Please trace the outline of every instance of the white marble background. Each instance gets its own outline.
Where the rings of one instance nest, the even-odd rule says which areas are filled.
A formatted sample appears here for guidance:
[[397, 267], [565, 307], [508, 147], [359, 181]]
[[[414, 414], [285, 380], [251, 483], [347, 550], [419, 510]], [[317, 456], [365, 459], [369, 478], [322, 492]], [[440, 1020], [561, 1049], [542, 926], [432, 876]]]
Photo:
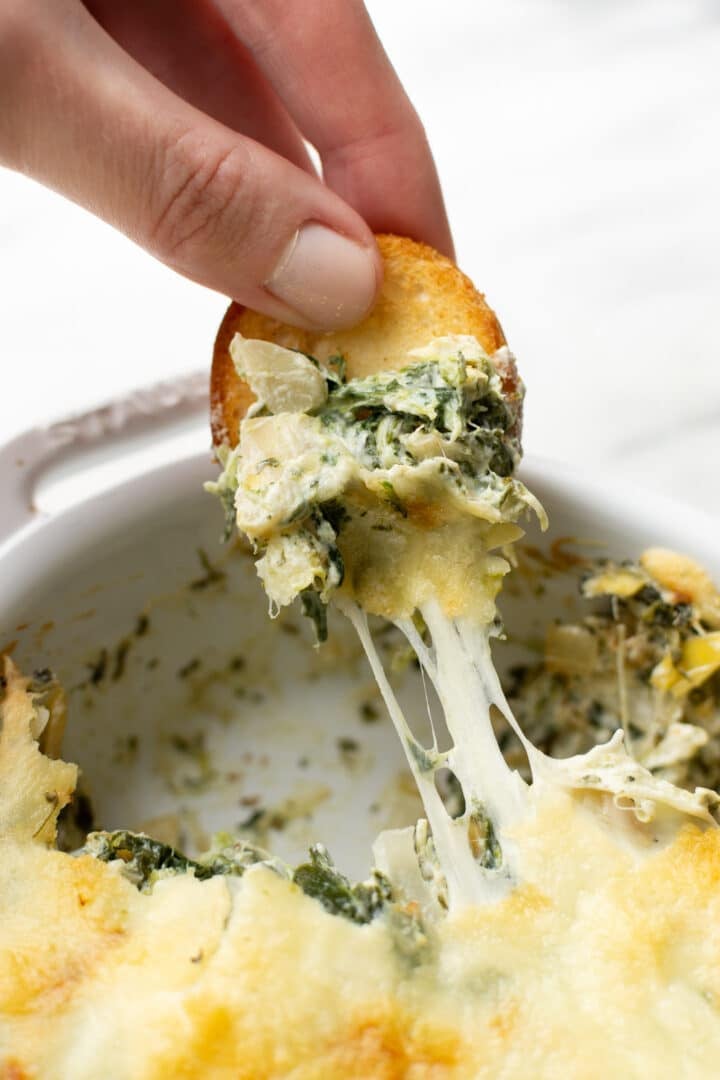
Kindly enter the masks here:
[[[384, 0], [368, 4], [384, 42], [423, 117], [438, 159], [462, 265], [485, 291], [500, 315], [528, 386], [526, 450], [582, 465], [604, 465], [638, 482], [720, 511], [720, 70], [720, 5], [710, 0]], [[206, 366], [223, 299], [177, 277], [86, 213], [26, 180], [0, 170], [0, 441], [31, 425], [91, 406], [136, 386]]]

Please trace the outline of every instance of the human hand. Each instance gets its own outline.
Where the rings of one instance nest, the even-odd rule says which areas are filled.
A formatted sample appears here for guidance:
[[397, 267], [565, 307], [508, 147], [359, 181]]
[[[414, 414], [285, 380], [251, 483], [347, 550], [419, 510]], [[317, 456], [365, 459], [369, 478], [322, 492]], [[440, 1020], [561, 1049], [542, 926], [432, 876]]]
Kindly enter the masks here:
[[[0, 0], [0, 162], [49, 185], [108, 221], [178, 272], [281, 320], [313, 328], [331, 329], [357, 322], [372, 305], [382, 270], [372, 231], [391, 231], [421, 239], [452, 255], [452, 244], [438, 181], [423, 129], [385, 54], [360, 0], [76, 0]], [[316, 175], [302, 139], [315, 145], [322, 161], [324, 184]]]

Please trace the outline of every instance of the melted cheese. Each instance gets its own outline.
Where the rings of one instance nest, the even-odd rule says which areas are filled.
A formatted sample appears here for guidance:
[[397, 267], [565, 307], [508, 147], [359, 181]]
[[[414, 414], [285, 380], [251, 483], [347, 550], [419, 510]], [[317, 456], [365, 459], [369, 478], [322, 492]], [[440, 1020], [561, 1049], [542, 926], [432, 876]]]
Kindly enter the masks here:
[[[494, 549], [508, 546], [522, 533], [515, 523], [521, 505], [538, 506], [524, 489], [508, 502], [495, 499], [496, 482], [477, 484], [478, 469], [493, 477], [490, 457], [471, 442], [474, 428], [502, 397], [493, 358], [488, 358], [474, 339], [448, 336], [414, 352], [409, 359], [426, 365], [420, 378], [410, 368], [370, 382], [353, 383], [320, 401], [313, 415], [289, 411], [242, 420], [236, 471], [238, 527], [265, 547], [257, 568], [272, 599], [285, 604], [302, 589], [318, 588], [324, 600], [333, 595], [356, 627], [391, 715], [424, 804], [431, 832], [413, 837], [423, 876], [433, 881], [438, 902], [453, 909], [498, 899], [525, 879], [509, 829], [529, 814], [529, 789], [506, 765], [492, 729], [491, 707], [498, 708], [525, 748], [534, 782], [547, 786], [600, 792], [653, 829], [656, 840], [688, 813], [710, 825], [717, 799], [713, 792], [681, 793], [640, 767], [626, 753], [620, 733], [604, 747], [565, 762], [553, 762], [530, 744], [512, 716], [493, 668], [489, 643], [494, 624], [496, 594], [509, 565]], [[365, 612], [386, 615], [405, 633], [438, 695], [453, 746], [443, 753], [419, 744], [391, 691], [368, 631]], [[243, 339], [235, 343], [246, 358], [243, 370], [258, 398], [260, 412], [268, 405], [265, 344], [258, 344], [258, 359], [248, 362], [254, 344]], [[435, 774], [443, 767], [451, 768], [462, 789], [466, 811], [455, 819], [449, 816], [436, 789]], [[321, 586], [323, 529], [329, 530], [340, 552], [344, 578]], [[342, 521], [336, 531], [327, 520], [298, 535], [296, 520], [321, 514], [330, 499], [341, 505]], [[300, 363], [308, 366], [309, 394], [319, 374], [308, 359], [288, 352], [285, 364], [295, 377]], [[446, 466], [457, 460], [472, 461], [473, 490]], [[349, 395], [355, 406], [350, 419], [337, 420], [337, 404]], [[432, 644], [423, 643], [409, 616], [421, 614]], [[368, 430], [362, 415], [380, 406], [384, 416]], [[496, 394], [470, 415], [480, 387]], [[382, 426], [400, 433], [379, 451]], [[394, 878], [392, 858], [382, 867]]]
[[[531, 509], [545, 518], [539, 503], [510, 473], [519, 452], [517, 403], [505, 402], [502, 372], [515, 369], [506, 346], [489, 358], [473, 337], [451, 334], [412, 352], [408, 369], [337, 385], [328, 395], [320, 393], [318, 367], [305, 357], [275, 345], [236, 336], [232, 349], [240, 374], [248, 380], [258, 400], [241, 424], [237, 449], [227, 456], [222, 477], [210, 490], [233, 495], [237, 526], [261, 551], [256, 567], [272, 604], [282, 606], [306, 589], [316, 589], [325, 602], [337, 593], [358, 603], [366, 612], [387, 617], [408, 616], [435, 595], [446, 610], [490, 622], [494, 613], [494, 598], [510, 565], [500, 552], [521, 535], [517, 517]], [[289, 373], [293, 395], [277, 394], [275, 366]], [[342, 506], [343, 520], [338, 528], [322, 516], [329, 503]]]
[[[349, 546], [350, 587], [332, 583], [323, 560], [324, 535], [316, 530], [313, 551], [299, 535], [297, 559], [272, 546], [287, 533], [291, 472], [260, 457], [269, 417], [250, 418], [238, 510], [265, 541], [266, 576], [281, 603], [305, 586], [302, 566], [315, 565], [358, 631], [420, 790], [430, 825], [380, 837], [375, 856], [403, 896], [407, 912], [422, 909], [426, 932], [410, 945], [386, 912], [364, 926], [329, 913], [286, 877], [265, 865], [250, 866], [241, 877], [196, 878], [192, 872], [160, 872], [146, 892], [134, 888], [120, 863], [52, 850], [57, 812], [73, 790], [75, 767], [43, 757], [36, 742], [43, 720], [26, 685], [8, 662], [0, 738], [0, 1076], [125, 1080], [173, 1077], [418, 1080], [714, 1076], [720, 1054], [720, 833], [711, 815], [719, 799], [712, 791], [684, 792], [655, 778], [625, 753], [621, 734], [587, 754], [558, 763], [536, 751], [513, 721], [492, 665], [490, 643], [496, 591], [508, 564], [490, 549], [515, 537], [515, 523], [472, 508], [441, 518], [451, 588], [442, 588], [440, 552], [420, 554], [431, 533], [411, 519], [398, 569], [416, 583], [409, 592], [383, 571], [383, 601], [373, 601], [372, 572], [383, 545], [374, 545], [366, 567], [369, 593], [360, 588], [360, 547]], [[367, 599], [396, 620], [438, 693], [453, 744], [448, 751], [420, 745], [391, 690], [371, 638], [362, 605]], [[284, 433], [299, 475], [335, 490], [351, 503], [385, 490], [353, 461], [324, 460], [316, 426], [301, 415]], [[500, 708], [525, 748], [534, 775], [530, 786], [507, 767], [493, 735], [490, 708]], [[406, 510], [416, 492], [421, 523], [444, 497], [417, 462], [402, 480], [393, 472], [393, 491]], [[435, 786], [436, 771], [450, 766], [464, 789], [465, 813], [450, 819]], [[482, 523], [465, 577], [454, 581], [453, 565], [477, 520]], [[283, 393], [257, 362], [267, 399]], [[432, 644], [409, 616], [418, 608]], [[266, 468], [282, 470], [270, 485], [259, 479]], [[287, 361], [293, 378], [305, 370], [302, 360]], [[423, 433], [431, 454], [437, 451], [431, 432]], [[311, 401], [323, 390], [313, 374]], [[394, 537], [400, 522], [384, 512]]]
[[[672, 839], [688, 818], [715, 828], [714, 814], [720, 802], [716, 792], [700, 788], [691, 793], [656, 777], [627, 754], [621, 730], [607, 743], [572, 758], [557, 761], [541, 753], [528, 741], [512, 716], [492, 663], [488, 628], [466, 620], [452, 620], [434, 600], [421, 610], [432, 636], [433, 648], [428, 650], [409, 621], [397, 624], [409, 639], [425, 672], [437, 690], [453, 745], [445, 754], [419, 746], [386, 678], [363, 615], [358, 609], [345, 609], [357, 630], [403, 746], [426, 811], [442, 876], [440, 889], [435, 892], [452, 910], [496, 899], [526, 879], [525, 868], [512, 835], [515, 824], [532, 816], [538, 793], [563, 790], [582, 796], [593, 792], [598, 798], [576, 800], [606, 816], [612, 806], [618, 834], [631, 839], [642, 851]], [[493, 706], [501, 710], [526, 750], [534, 780], [530, 788], [506, 764], [495, 739], [490, 711]], [[450, 766], [462, 788], [466, 810], [462, 816], [451, 819], [440, 798], [434, 780], [437, 770]], [[502, 852], [492, 866], [483, 865], [471, 832], [479, 810], [491, 822]], [[383, 846], [380, 867], [393, 881], [402, 875], [410, 836], [404, 845]]]
[[114, 865], [55, 852], [36, 842], [3, 841], [0, 849], [0, 1075], [85, 1080], [159, 1080], [166, 1077], [319, 1080], [418, 1077], [452, 1080], [577, 1077], [714, 1076], [720, 1048], [720, 921], [720, 833], [687, 823], [671, 843], [642, 852], [619, 835], [610, 805], [601, 812], [584, 808], [568, 792], [546, 790], [531, 795], [532, 814], [510, 829], [526, 879], [497, 903], [468, 906], [436, 922], [423, 953], [407, 957], [383, 918], [363, 927], [328, 914], [290, 882], [260, 866], [238, 879], [195, 880], [191, 874], [161, 878], [150, 892], [138, 892]]

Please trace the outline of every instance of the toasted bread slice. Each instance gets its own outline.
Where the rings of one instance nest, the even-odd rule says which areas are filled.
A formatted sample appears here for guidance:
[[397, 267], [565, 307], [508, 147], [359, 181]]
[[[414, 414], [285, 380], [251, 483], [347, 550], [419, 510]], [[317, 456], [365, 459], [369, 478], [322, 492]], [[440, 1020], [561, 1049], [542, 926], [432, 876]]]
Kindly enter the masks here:
[[322, 361], [339, 354], [344, 356], [348, 378], [362, 377], [380, 370], [404, 366], [410, 349], [425, 345], [434, 338], [449, 334], [472, 334], [490, 355], [505, 343], [503, 332], [494, 313], [466, 275], [450, 260], [430, 247], [404, 237], [380, 235], [377, 240], [384, 262], [384, 279], [378, 300], [372, 311], [361, 323], [350, 329], [323, 333], [298, 329], [232, 302], [228, 308], [215, 341], [211, 381], [211, 421], [214, 444], [235, 446], [238, 438], [238, 425], [254, 398], [249, 387], [236, 373], [229, 351], [230, 343], [237, 332], [248, 338], [262, 339], [307, 353]]

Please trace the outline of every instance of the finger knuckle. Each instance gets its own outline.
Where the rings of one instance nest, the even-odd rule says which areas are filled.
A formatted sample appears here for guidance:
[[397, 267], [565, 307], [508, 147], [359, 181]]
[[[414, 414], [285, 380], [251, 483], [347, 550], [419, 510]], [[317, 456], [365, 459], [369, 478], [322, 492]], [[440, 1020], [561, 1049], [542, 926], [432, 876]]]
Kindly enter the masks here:
[[198, 247], [210, 247], [220, 254], [238, 241], [238, 236], [248, 229], [254, 213], [253, 187], [250, 182], [247, 155], [240, 145], [208, 148], [196, 135], [190, 134], [181, 137], [164, 153], [158, 173], [157, 192], [151, 203], [149, 231], [151, 246], [164, 261], [181, 270]]
[[380, 156], [395, 157], [401, 160], [412, 160], [420, 154], [426, 152], [427, 144], [425, 133], [419, 118], [413, 109], [410, 107], [392, 115], [379, 114], [338, 143], [326, 148], [324, 156], [333, 160], [351, 164], [357, 161]]

